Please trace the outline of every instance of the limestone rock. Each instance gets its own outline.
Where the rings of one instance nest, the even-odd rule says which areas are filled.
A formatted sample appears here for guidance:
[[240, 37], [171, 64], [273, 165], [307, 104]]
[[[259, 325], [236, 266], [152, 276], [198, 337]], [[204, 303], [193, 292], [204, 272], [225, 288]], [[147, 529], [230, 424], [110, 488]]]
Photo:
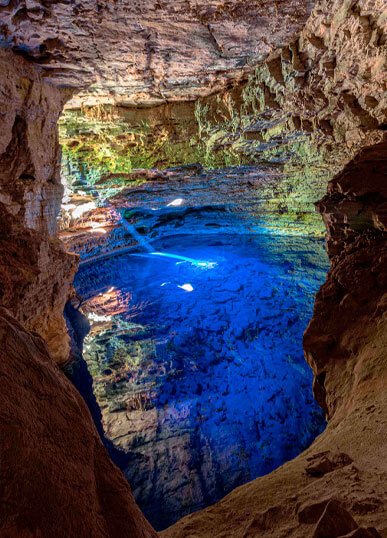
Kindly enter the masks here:
[[324, 512], [327, 505], [330, 501], [330, 498], [316, 503], [310, 504], [307, 502], [303, 505], [299, 507], [297, 511], [298, 517], [298, 522], [305, 524], [311, 524], [316, 523], [320, 518]]
[[126, 105], [146, 102], [156, 104], [167, 100], [188, 99], [209, 93], [244, 77], [260, 61], [276, 48], [289, 42], [301, 28], [309, 14], [312, 2], [308, 0], [256, 0], [247, 4], [244, 0], [198, 0], [124, 1], [118, 2], [90, 0], [79, 2], [48, 1], [21, 1], [0, 4], [1, 29], [6, 45], [43, 67], [45, 75], [57, 85], [80, 88], [92, 83], [88, 91], [73, 101], [73, 106], [106, 102]]
[[349, 465], [354, 461], [346, 454], [341, 453], [339, 454], [331, 454], [329, 453], [317, 454], [311, 459], [311, 461], [305, 470], [308, 475], [315, 477], [320, 477], [335, 470], [336, 469]]
[[0, 380], [1, 388], [0, 411], [1, 420], [0, 433], [1, 482], [0, 505], [0, 535], [9, 538], [24, 536], [89, 537], [118, 537], [149, 538], [157, 536], [135, 504], [128, 485], [121, 473], [111, 462], [101, 442], [85, 404], [76, 390], [55, 365], [43, 340], [35, 334], [27, 332], [4, 308], [0, 308]]
[[58, 141], [57, 122], [68, 92], [61, 92], [49, 84], [44, 83], [38, 71], [26, 61], [8, 51], [0, 49], [0, 89], [2, 96], [0, 107], [2, 126], [0, 133], [0, 202], [5, 208], [14, 222], [18, 221], [20, 226], [41, 231], [53, 236], [56, 231], [56, 218], [59, 212], [63, 191], [60, 176], [60, 151]]
[[334, 500], [328, 501], [328, 503], [322, 515], [317, 524], [313, 534], [313, 538], [337, 538], [345, 534], [347, 534], [357, 529], [357, 524], [350, 514], [342, 507], [340, 503]]
[[3, 96], [0, 112], [3, 119], [0, 137], [0, 304], [10, 310], [14, 316], [30, 330], [35, 331], [45, 339], [55, 360], [62, 363], [68, 360], [69, 341], [63, 317], [64, 306], [71, 293], [71, 284], [76, 268], [76, 257], [66, 254], [60, 241], [54, 237], [63, 189], [60, 181], [58, 136], [56, 123], [67, 93], [61, 93], [50, 85], [43, 82], [39, 73], [24, 60], [4, 50], [0, 50], [0, 90]]
[[340, 538], [380, 538], [380, 534], [373, 527], [365, 528], [361, 528], [360, 527]]

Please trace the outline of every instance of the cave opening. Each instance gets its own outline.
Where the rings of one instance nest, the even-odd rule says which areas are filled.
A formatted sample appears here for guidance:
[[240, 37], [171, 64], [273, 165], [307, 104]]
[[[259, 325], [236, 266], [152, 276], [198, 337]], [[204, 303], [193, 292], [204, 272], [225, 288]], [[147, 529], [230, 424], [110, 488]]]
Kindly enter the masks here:
[[246, 111], [242, 88], [238, 88], [202, 101], [179, 103], [143, 109], [107, 107], [65, 111], [60, 122], [65, 196], [60, 217], [61, 237], [67, 249], [81, 256], [70, 317], [75, 330], [82, 332], [78, 324], [90, 326], [83, 342], [83, 356], [93, 380], [94, 401], [90, 396], [90, 381], [77, 374], [77, 388], [98, 406], [96, 414], [112, 455], [123, 471], [144, 514], [157, 530], [164, 529], [185, 515], [216, 502], [238, 486], [266, 474], [301, 453], [325, 427], [323, 412], [312, 396], [312, 372], [302, 353], [302, 336], [312, 314], [315, 294], [325, 279], [328, 266], [321, 220], [312, 205], [325, 189], [328, 170], [306, 131], [294, 129], [292, 136], [283, 133], [288, 125], [272, 110], [263, 112], [261, 124]]
[[175, 538], [333, 537], [387, 537], [386, 460], [387, 183], [386, 0], [233, 0], [89, 1], [0, 0], [0, 536]]

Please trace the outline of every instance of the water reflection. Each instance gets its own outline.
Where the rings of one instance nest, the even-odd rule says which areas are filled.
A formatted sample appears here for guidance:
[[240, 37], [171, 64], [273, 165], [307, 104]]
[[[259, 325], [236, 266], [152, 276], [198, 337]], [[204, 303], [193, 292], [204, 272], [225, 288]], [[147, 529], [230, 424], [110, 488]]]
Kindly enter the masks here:
[[[116, 446], [129, 454], [128, 465], [124, 468], [137, 500], [146, 515], [158, 529], [163, 528], [190, 512], [213, 503], [237, 486], [270, 471], [302, 451], [323, 428], [322, 414], [312, 398], [311, 387], [312, 375], [302, 355], [302, 334], [311, 315], [314, 294], [324, 280], [327, 262], [321, 241], [312, 238], [263, 235], [207, 234], [170, 236], [156, 241], [152, 246], [161, 253], [175, 252], [181, 259], [144, 254], [115, 257], [83, 265], [76, 278], [77, 291], [84, 298], [83, 309], [93, 326], [85, 342], [85, 356], [94, 379], [94, 390], [102, 412], [105, 432]], [[209, 266], [180, 262], [184, 259], [207, 261]]]

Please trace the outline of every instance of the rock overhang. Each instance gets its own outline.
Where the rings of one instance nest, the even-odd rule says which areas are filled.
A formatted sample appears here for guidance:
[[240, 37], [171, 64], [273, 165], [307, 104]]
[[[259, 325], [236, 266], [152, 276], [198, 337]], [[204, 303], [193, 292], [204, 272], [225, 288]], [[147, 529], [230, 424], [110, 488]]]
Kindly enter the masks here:
[[3, 46], [23, 55], [41, 67], [45, 78], [61, 87], [69, 87], [81, 92], [69, 105], [73, 107], [103, 103], [127, 105], [154, 105], [170, 100], [188, 100], [212, 93], [246, 77], [251, 70], [274, 50], [288, 43], [302, 28], [314, 4], [312, 0], [255, 0], [247, 4], [242, 0], [215, 0], [209, 3], [204, 0], [188, 1], [182, 0], [174, 1], [168, 0], [135, 2], [128, 0], [117, 2], [91, 0], [70, 2], [63, 1], [24, 0], [20, 2], [4, 1], [0, 4], [1, 40]]

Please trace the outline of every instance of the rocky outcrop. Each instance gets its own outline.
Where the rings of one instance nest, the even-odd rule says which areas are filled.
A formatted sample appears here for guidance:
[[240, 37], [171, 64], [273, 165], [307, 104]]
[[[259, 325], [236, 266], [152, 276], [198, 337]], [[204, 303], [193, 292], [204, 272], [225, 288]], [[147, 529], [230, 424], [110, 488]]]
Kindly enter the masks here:
[[73, 87], [78, 90], [91, 84], [87, 91], [72, 101], [72, 106], [89, 105], [107, 102], [126, 105], [146, 102], [156, 104], [167, 100], [188, 99], [208, 94], [246, 76], [254, 66], [276, 48], [290, 41], [301, 28], [309, 13], [313, 2], [306, 0], [256, 0], [247, 4], [242, 0], [154, 1], [149, 0], [137, 3], [130, 0], [118, 2], [90, 0], [82, 2], [71, 2], [28, 0], [17, 2], [7, 0], [0, 3], [0, 12], [2, 43], [43, 67], [45, 77], [49, 77], [56, 85]]
[[0, 535], [8, 538], [40, 536], [53, 537], [119, 537], [148, 538], [156, 536], [134, 502], [128, 485], [121, 473], [109, 459], [95, 428], [90, 415], [81, 396], [55, 365], [43, 340], [35, 334], [26, 331], [4, 308], [0, 308], [0, 384], [1, 388], [0, 409], [0, 444], [1, 482]]
[[[315, 372], [315, 395], [330, 418], [340, 419], [359, 390], [366, 390], [362, 385], [363, 377], [382, 378], [385, 367], [385, 353], [379, 333], [385, 316], [387, 283], [385, 270], [387, 262], [386, 217], [387, 188], [385, 180], [387, 169], [387, 142], [365, 149], [330, 182], [327, 196], [317, 205], [327, 226], [327, 243], [332, 265], [328, 279], [317, 295], [314, 316], [305, 334], [304, 343], [307, 358]], [[371, 352], [366, 364], [356, 364], [354, 357], [374, 339], [375, 352]]]
[[387, 245], [383, 222], [383, 204], [385, 199], [386, 147], [385, 143], [365, 150], [330, 183], [328, 195], [318, 204], [328, 227], [328, 242], [330, 246], [331, 266], [327, 279], [317, 296], [313, 318], [305, 334], [304, 345], [306, 356], [315, 373], [314, 393], [330, 419], [326, 430], [306, 452], [273, 473], [236, 490], [216, 505], [182, 520], [162, 534], [169, 537], [220, 536], [282, 536], [302, 537], [309, 536], [385, 536], [387, 532], [386, 495], [384, 484], [387, 478], [385, 432], [387, 424], [387, 397], [384, 389], [387, 379], [386, 351], [387, 347], [386, 282], [385, 274]]
[[[386, 20], [387, 4], [385, 0], [319, 0], [298, 38], [286, 46], [270, 55], [263, 65], [258, 66], [241, 92], [227, 91], [219, 98], [202, 100], [201, 112], [202, 132], [211, 142], [211, 150], [215, 152], [227, 147], [256, 162], [263, 158], [288, 162], [291, 168], [298, 166], [304, 162], [309, 173], [297, 178], [312, 184], [316, 175], [321, 174], [321, 163], [333, 176], [362, 148], [382, 141], [387, 121], [386, 63], [387, 47], [385, 36], [387, 31]], [[328, 177], [322, 177], [316, 188], [328, 181]], [[318, 147], [319, 160], [314, 159]], [[302, 139], [306, 137], [310, 140], [307, 145]]]
[[345, 150], [350, 157], [361, 147], [380, 141], [387, 117], [386, 76], [385, 58], [387, 51], [386, 39], [387, 25], [386, 13], [387, 5], [385, 0], [321, 0], [315, 7], [312, 14], [298, 38], [288, 46], [270, 56], [263, 69], [258, 68], [255, 80], [261, 99], [265, 106], [279, 109], [290, 117], [295, 128], [314, 133], [328, 145], [331, 139], [339, 150], [332, 155], [333, 159], [340, 158], [340, 154]]
[[35, 331], [43, 337], [49, 345], [52, 355], [57, 362], [68, 361], [69, 341], [63, 316], [64, 306], [71, 292], [71, 284], [76, 268], [76, 258], [65, 253], [61, 244], [55, 237], [63, 189], [60, 179], [60, 152], [58, 143], [57, 122], [67, 93], [61, 93], [51, 85], [43, 82], [39, 73], [23, 59], [0, 49], [0, 67], [1, 71], [0, 90], [3, 97], [1, 102], [2, 128], [0, 135], [0, 223], [1, 237], [0, 241], [1, 265], [0, 304], [6, 307], [29, 330]]

